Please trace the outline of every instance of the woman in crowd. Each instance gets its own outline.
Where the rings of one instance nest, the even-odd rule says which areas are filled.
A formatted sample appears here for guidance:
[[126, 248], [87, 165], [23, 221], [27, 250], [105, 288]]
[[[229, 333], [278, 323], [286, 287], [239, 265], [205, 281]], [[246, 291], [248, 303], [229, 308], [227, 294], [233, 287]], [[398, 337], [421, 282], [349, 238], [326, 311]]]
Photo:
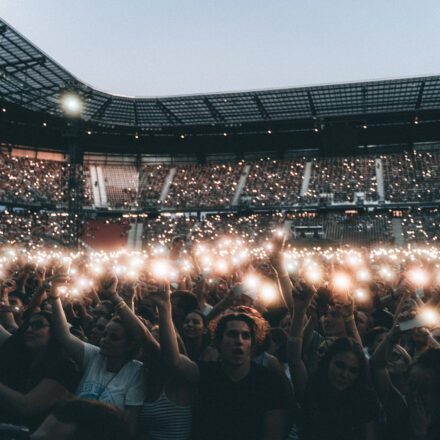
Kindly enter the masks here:
[[184, 320], [182, 335], [183, 341], [189, 358], [194, 361], [202, 360], [204, 354], [209, 345], [210, 341], [207, 325], [207, 320], [204, 314], [196, 309], [187, 314]]
[[[52, 307], [54, 319], [56, 337], [79, 366], [83, 375], [75, 394], [81, 397], [98, 400], [112, 404], [124, 410], [125, 416], [133, 433], [136, 432], [138, 414], [144, 400], [145, 392], [142, 363], [132, 359], [138, 350], [135, 340], [130, 331], [120, 318], [113, 318], [107, 323], [99, 347], [86, 343], [71, 334], [63, 309], [58, 288], [64, 279], [60, 278], [51, 287], [49, 297]], [[103, 290], [113, 289], [114, 279], [106, 279], [102, 286]]]
[[[106, 288], [100, 294], [115, 305], [121, 322], [135, 334], [141, 351], [140, 355], [146, 370], [146, 396], [139, 414], [138, 429], [142, 439], [155, 440], [164, 440], [168, 439], [179, 440], [188, 440], [190, 436], [194, 394], [194, 387], [167, 368], [160, 355], [160, 347], [159, 342], [163, 342], [161, 337], [158, 343], [143, 323], [125, 303], [116, 290], [117, 278], [113, 275], [107, 275]], [[150, 299], [154, 297], [150, 292]]]
[[[369, 384], [366, 359], [362, 348], [355, 340], [344, 337], [336, 339], [319, 362], [317, 370], [310, 378], [302, 357], [302, 343], [304, 324], [306, 313], [316, 290], [302, 282], [299, 287], [293, 291], [294, 313], [288, 345], [288, 354], [296, 395], [300, 399], [302, 410], [302, 418], [300, 426], [301, 437], [307, 440], [345, 440], [373, 440], [377, 439], [375, 422], [379, 414], [378, 402], [375, 394]], [[354, 316], [345, 316], [345, 320], [354, 320]]]
[[56, 402], [66, 397], [75, 390], [78, 380], [73, 363], [66, 358], [61, 347], [55, 339], [51, 313], [37, 312], [32, 314], [24, 324], [12, 335], [0, 325], [0, 420], [4, 422], [27, 426], [32, 429], [38, 426]]

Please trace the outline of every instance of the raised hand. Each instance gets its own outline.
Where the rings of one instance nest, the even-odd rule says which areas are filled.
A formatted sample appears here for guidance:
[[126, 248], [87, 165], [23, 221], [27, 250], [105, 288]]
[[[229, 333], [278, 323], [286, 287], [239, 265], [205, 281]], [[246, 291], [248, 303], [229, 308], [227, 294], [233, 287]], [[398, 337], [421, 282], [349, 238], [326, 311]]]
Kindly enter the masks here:
[[48, 296], [52, 298], [56, 298], [60, 296], [59, 295], [58, 288], [62, 285], [67, 283], [69, 279], [68, 275], [62, 274], [58, 274], [60, 275], [56, 275], [51, 278], [51, 285], [49, 291]]
[[316, 292], [316, 288], [314, 286], [307, 283], [302, 279], [296, 282], [295, 282], [294, 286], [292, 290], [292, 294], [294, 305], [294, 310], [297, 311], [306, 312], [309, 307]]
[[171, 306], [170, 296], [171, 296], [170, 284], [168, 283], [164, 283], [159, 285], [158, 289], [150, 293], [148, 297], [158, 308], [162, 308], [163, 309]]
[[351, 295], [347, 295], [345, 301], [343, 301], [341, 297], [337, 297], [337, 299], [335, 299], [335, 306], [339, 311], [344, 318], [348, 318], [351, 317], [354, 313], [354, 301], [352, 296]]
[[103, 300], [111, 300], [115, 297], [117, 293], [118, 279], [115, 274], [111, 272], [107, 272], [101, 279], [99, 283], [99, 297]]

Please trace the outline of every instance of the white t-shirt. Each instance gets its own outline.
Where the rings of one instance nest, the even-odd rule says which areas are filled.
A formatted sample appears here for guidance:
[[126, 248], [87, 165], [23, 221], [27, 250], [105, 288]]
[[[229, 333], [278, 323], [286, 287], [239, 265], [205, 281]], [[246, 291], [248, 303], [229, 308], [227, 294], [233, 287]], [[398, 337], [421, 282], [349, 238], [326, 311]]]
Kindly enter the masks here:
[[132, 360], [128, 362], [116, 373], [107, 371], [107, 359], [100, 352], [100, 348], [85, 342], [84, 347], [83, 375], [80, 383], [76, 391], [76, 395], [83, 398], [92, 399], [112, 404], [122, 409], [126, 406], [142, 406], [145, 399], [145, 390], [143, 366], [142, 362]]

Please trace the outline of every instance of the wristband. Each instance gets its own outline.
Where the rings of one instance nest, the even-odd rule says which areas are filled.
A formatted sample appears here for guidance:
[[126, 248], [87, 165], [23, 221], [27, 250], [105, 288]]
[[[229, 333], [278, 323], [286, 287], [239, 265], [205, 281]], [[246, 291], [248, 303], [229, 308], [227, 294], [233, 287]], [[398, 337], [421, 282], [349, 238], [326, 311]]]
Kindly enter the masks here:
[[353, 314], [348, 317], [344, 318], [344, 320], [346, 323], [350, 323], [350, 322], [355, 320], [354, 314]]
[[302, 337], [298, 336], [297, 337], [293, 336], [291, 336], [288, 338], [288, 342], [290, 342], [294, 343], [302, 341]]
[[114, 306], [114, 311], [118, 311], [122, 309], [127, 306], [127, 305], [124, 300], [120, 299], [122, 300], [120, 301], [115, 305], [117, 306]]
[[117, 296], [116, 299], [112, 300], [112, 303], [113, 307], [116, 307], [119, 303], [123, 301], [123, 298], [121, 296]]

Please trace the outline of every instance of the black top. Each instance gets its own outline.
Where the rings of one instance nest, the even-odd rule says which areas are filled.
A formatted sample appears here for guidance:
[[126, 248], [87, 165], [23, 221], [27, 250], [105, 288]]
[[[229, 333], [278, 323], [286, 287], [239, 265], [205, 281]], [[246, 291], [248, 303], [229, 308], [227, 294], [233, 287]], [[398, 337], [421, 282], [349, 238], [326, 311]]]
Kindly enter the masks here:
[[198, 440], [214, 439], [243, 440], [248, 439], [257, 440], [262, 438], [264, 414], [269, 411], [276, 409], [287, 409], [291, 408], [292, 399], [291, 390], [284, 378], [278, 374], [260, 365], [251, 364], [250, 371], [246, 377], [237, 382], [230, 380], [222, 370], [220, 363], [216, 362], [200, 362], [199, 366], [200, 370], [200, 380], [198, 397], [195, 405], [193, 425], [193, 439]]
[[306, 390], [302, 408], [301, 429], [301, 438], [309, 440], [364, 440], [364, 428], [367, 423], [378, 420], [380, 411], [377, 397], [374, 391], [367, 387], [351, 388], [345, 391], [339, 392], [328, 386], [321, 385], [317, 382], [312, 382]]
[[[31, 368], [32, 359], [28, 351], [23, 343], [19, 333], [17, 333], [9, 338], [0, 348], [0, 382], [4, 385], [22, 394], [26, 394], [36, 387], [44, 378], [55, 380], [65, 387], [69, 392], [74, 392], [78, 382], [79, 378], [78, 374], [75, 370], [74, 363], [61, 354], [59, 349], [53, 350], [49, 350], [48, 354], [40, 364]], [[21, 416], [14, 411], [5, 409], [0, 406], [0, 422], [27, 426], [32, 429], [38, 426], [46, 416], [47, 412], [30, 417], [25, 417]]]

